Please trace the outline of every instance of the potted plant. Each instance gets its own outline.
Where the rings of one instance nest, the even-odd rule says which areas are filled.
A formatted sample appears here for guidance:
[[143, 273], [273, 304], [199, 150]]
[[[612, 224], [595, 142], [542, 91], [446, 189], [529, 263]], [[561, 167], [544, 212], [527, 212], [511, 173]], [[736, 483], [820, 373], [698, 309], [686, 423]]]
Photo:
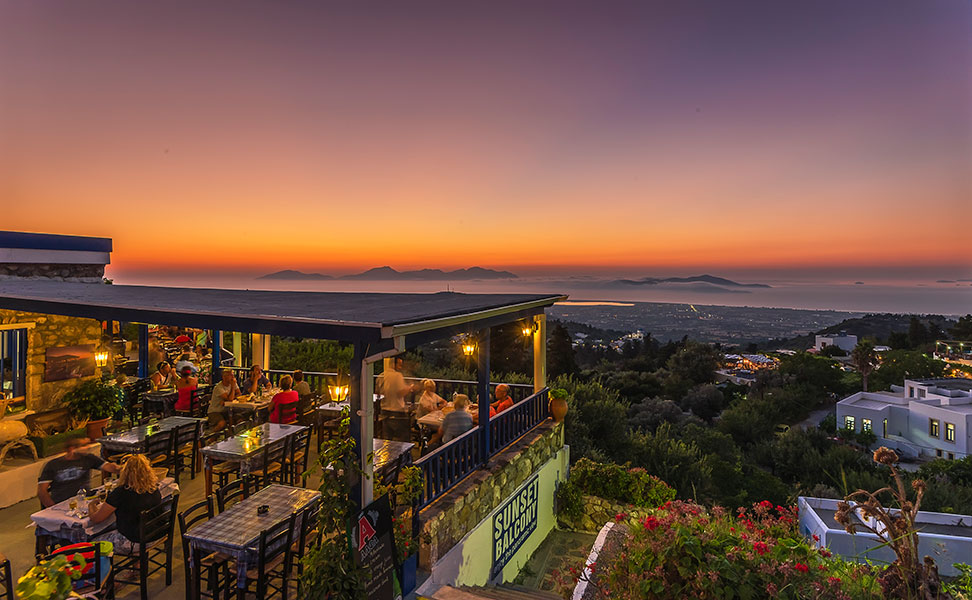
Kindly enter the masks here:
[[551, 415], [556, 422], [562, 422], [568, 410], [567, 399], [568, 393], [566, 389], [562, 388], [558, 388], [550, 391], [549, 394], [549, 408]]
[[407, 467], [401, 470], [401, 481], [388, 487], [376, 483], [375, 492], [377, 497], [391, 493], [394, 500], [393, 511], [393, 527], [400, 588], [403, 596], [411, 592], [416, 586], [418, 547], [413, 526], [414, 507], [423, 487], [424, 483], [421, 469], [417, 467]]
[[[40, 562], [19, 579], [16, 588], [17, 596], [24, 600], [64, 600], [68, 598], [80, 598], [73, 590], [73, 580], [79, 579], [83, 570], [69, 568], [68, 559], [63, 555], [59, 555], [49, 560]], [[83, 565], [85, 559], [81, 558], [79, 562]]]
[[104, 435], [104, 429], [110, 419], [121, 407], [116, 388], [100, 380], [92, 379], [83, 382], [65, 395], [65, 399], [73, 414], [79, 417], [88, 419], [87, 428], [87, 436], [92, 439], [96, 439]]

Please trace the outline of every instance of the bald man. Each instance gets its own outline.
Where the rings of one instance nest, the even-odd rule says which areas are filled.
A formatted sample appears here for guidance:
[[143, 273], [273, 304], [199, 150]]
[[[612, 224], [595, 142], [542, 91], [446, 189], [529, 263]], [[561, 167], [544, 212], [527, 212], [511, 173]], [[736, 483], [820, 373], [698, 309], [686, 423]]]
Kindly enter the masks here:
[[491, 407], [495, 409], [496, 413], [499, 413], [513, 406], [514, 403], [512, 398], [509, 394], [509, 386], [506, 384], [499, 384], [494, 391], [495, 402], [491, 403]]

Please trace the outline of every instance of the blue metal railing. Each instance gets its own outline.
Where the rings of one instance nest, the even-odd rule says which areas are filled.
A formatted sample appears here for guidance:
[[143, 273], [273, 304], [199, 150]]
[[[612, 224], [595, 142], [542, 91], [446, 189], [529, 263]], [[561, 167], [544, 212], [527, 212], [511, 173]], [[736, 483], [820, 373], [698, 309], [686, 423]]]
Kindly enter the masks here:
[[502, 411], [489, 421], [491, 456], [506, 447], [527, 432], [548, 418], [548, 397], [549, 387], [544, 389], [515, 404], [510, 408]]
[[418, 503], [419, 509], [430, 503], [481, 466], [485, 461], [480, 448], [480, 427], [475, 427], [413, 463], [422, 470], [424, 485]]
[[495, 416], [487, 425], [490, 429], [490, 451], [484, 456], [481, 449], [482, 429], [476, 427], [417, 460], [414, 465], [422, 470], [425, 484], [417, 504], [417, 510], [423, 508], [442, 495], [467, 476], [485, 464], [488, 459], [504, 449], [528, 432], [546, 420], [549, 415], [548, 406], [549, 388], [544, 388]]

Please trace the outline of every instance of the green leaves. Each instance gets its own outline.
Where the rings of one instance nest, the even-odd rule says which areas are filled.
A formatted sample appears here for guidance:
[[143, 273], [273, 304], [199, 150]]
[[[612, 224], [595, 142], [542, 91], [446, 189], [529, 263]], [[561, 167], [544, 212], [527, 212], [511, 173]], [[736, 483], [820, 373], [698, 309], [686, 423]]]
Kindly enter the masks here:
[[59, 555], [50, 560], [40, 562], [19, 579], [16, 588], [17, 595], [23, 600], [64, 600], [70, 596], [72, 589], [72, 579], [79, 579], [86, 562], [80, 553], [71, 557], [71, 561], [75, 566], [69, 566], [69, 561], [65, 556]]

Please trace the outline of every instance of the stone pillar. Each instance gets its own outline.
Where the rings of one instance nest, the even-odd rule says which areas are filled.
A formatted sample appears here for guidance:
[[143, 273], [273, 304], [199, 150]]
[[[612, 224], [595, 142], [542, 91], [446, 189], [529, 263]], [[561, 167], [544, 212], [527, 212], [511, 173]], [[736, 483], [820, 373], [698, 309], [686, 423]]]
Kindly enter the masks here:
[[546, 378], [546, 316], [544, 312], [534, 317], [536, 325], [536, 330], [533, 335], [533, 363], [534, 393], [538, 392], [547, 385]]

